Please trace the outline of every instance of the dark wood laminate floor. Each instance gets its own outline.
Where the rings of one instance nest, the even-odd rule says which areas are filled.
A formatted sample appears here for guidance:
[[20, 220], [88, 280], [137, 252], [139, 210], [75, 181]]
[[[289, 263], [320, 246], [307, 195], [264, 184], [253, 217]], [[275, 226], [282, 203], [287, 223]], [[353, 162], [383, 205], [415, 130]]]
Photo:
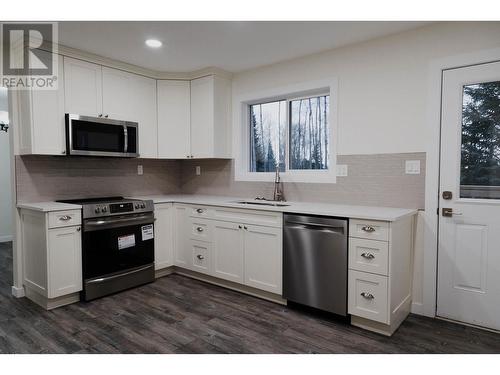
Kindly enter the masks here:
[[468, 327], [413, 315], [408, 318], [393, 337], [389, 338], [365, 331], [327, 317], [296, 310], [176, 275], [164, 277], [151, 284], [88, 303], [78, 303], [47, 312], [26, 299], [16, 299], [11, 296], [12, 264], [11, 243], [0, 244], [0, 353], [500, 353], [500, 335]]

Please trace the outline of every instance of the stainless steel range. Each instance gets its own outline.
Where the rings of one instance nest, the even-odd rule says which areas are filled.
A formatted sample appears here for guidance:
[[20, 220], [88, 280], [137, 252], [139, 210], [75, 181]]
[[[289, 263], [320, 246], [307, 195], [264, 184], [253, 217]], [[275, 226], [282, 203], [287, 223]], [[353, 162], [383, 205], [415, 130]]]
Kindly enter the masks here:
[[83, 285], [82, 299], [87, 301], [147, 283], [154, 282], [154, 206], [151, 200], [144, 201], [117, 197], [106, 197], [108, 198], [66, 200], [61, 202], [82, 205], [82, 220], [83, 224], [82, 245]]

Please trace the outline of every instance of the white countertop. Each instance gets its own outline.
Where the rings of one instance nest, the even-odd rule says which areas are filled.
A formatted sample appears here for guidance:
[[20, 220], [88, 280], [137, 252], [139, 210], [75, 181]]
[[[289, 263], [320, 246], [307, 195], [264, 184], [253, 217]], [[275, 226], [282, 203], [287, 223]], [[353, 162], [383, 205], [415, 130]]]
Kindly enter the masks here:
[[150, 196], [135, 196], [130, 198], [146, 200], [153, 200], [154, 203], [180, 203], [219, 206], [268, 211], [317, 215], [332, 216], [372, 220], [389, 221], [395, 221], [407, 216], [413, 215], [417, 213], [417, 209], [396, 208], [350, 205], [344, 205], [313, 202], [285, 202], [288, 206], [279, 207], [273, 206], [247, 205], [236, 203], [238, 201], [251, 201], [251, 199], [234, 197], [199, 195], [152, 195]]
[[38, 211], [47, 212], [58, 211], [71, 210], [80, 209], [83, 207], [80, 205], [63, 203], [52, 201], [48, 202], [43, 202], [25, 203], [21, 202], [17, 204], [17, 207], [20, 208]]

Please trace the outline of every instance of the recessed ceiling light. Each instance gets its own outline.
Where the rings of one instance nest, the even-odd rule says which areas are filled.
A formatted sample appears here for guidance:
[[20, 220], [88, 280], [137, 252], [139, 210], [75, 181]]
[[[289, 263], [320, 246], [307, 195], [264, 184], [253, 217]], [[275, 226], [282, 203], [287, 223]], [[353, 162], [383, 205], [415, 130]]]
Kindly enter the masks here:
[[154, 39], [149, 39], [145, 41], [146, 45], [152, 48], [158, 48], [162, 46], [162, 42], [158, 40]]

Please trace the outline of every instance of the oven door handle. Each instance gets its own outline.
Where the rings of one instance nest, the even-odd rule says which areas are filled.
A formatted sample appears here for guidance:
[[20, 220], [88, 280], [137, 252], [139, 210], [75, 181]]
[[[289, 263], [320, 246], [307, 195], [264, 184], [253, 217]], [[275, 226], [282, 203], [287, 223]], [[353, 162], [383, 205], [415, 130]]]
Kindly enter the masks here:
[[153, 215], [139, 215], [141, 216], [127, 217], [122, 217], [118, 219], [93, 219], [84, 221], [84, 231], [92, 231], [116, 227], [125, 225], [127, 226], [131, 225], [148, 224], [153, 224], [154, 220]]

